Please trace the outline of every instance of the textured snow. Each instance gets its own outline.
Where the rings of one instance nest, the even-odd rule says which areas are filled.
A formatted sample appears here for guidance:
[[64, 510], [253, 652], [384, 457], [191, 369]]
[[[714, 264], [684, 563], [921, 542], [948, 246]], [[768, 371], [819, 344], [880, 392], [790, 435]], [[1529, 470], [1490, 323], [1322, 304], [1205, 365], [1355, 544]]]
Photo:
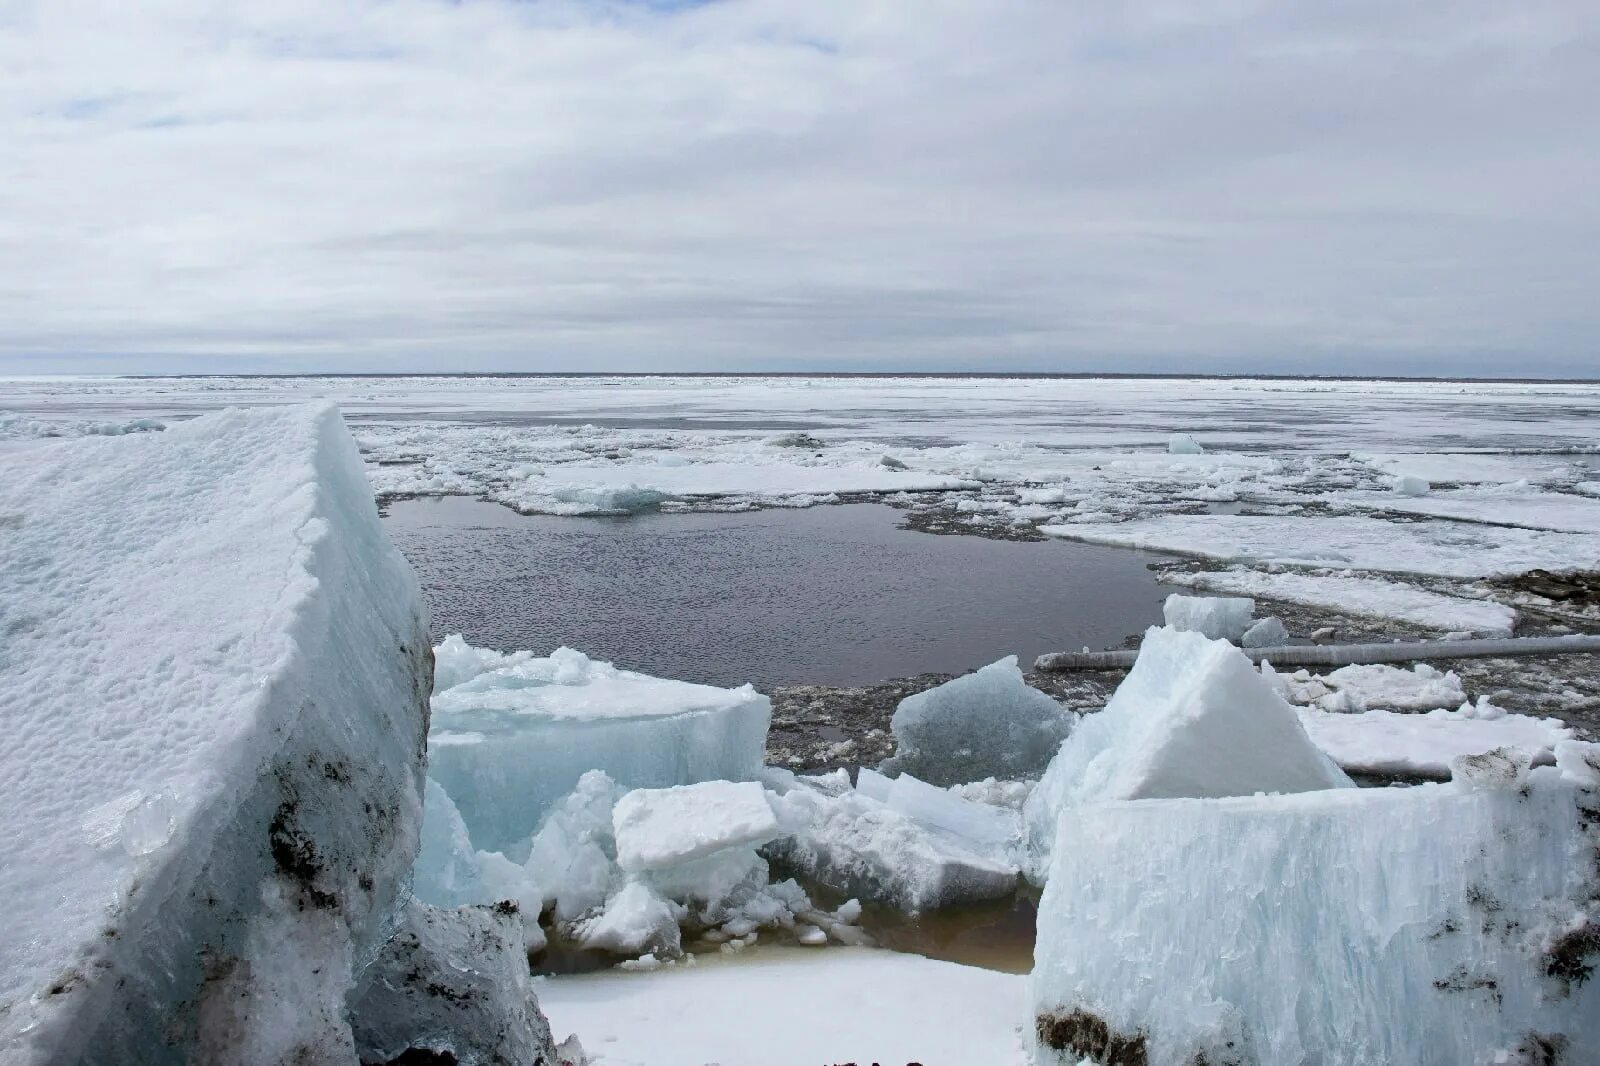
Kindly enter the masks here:
[[411, 902], [379, 956], [363, 974], [352, 1004], [356, 1048], [361, 1062], [390, 1062], [409, 1052], [433, 1052], [463, 1066], [495, 1066], [558, 1061], [548, 1025], [535, 1000], [520, 923], [508, 907], [470, 907], [443, 909]]
[[1347, 567], [1382, 572], [1469, 578], [1510, 576], [1538, 567], [1557, 571], [1600, 564], [1600, 535], [1563, 533], [1458, 522], [1394, 523], [1370, 517], [1340, 516], [1310, 518], [1243, 515], [1168, 515], [1126, 522], [1045, 525], [1042, 533], [1087, 542], [1179, 553], [1223, 561]]
[[1039, 775], [1071, 728], [1076, 717], [1048, 695], [1027, 685], [1013, 655], [932, 689], [909, 696], [899, 704], [890, 722], [898, 748], [882, 768], [886, 773], [910, 773], [932, 783], [947, 786], [989, 777], [1018, 778]]
[[1163, 574], [1161, 581], [1211, 591], [1249, 595], [1334, 610], [1351, 615], [1395, 619], [1448, 632], [1467, 632], [1485, 635], [1509, 635], [1516, 621], [1516, 610], [1500, 604], [1445, 595], [1386, 579], [1353, 576], [1348, 573], [1269, 572], [1236, 568], [1223, 571]]
[[1298, 709], [1302, 724], [1316, 745], [1347, 771], [1382, 774], [1407, 774], [1448, 777], [1451, 760], [1461, 755], [1476, 755], [1499, 748], [1514, 748], [1527, 752], [1535, 765], [1553, 764], [1556, 744], [1573, 737], [1573, 731], [1556, 719], [1510, 714], [1481, 700], [1478, 705], [1466, 704], [1454, 710], [1437, 709], [1422, 713], [1401, 713], [1379, 709], [1355, 713], [1340, 713], [1311, 708]]
[[450, 637], [437, 650], [439, 677], [432, 703], [429, 775], [441, 784], [459, 810], [476, 848], [505, 852], [527, 840], [553, 802], [573, 789], [584, 772], [598, 768], [626, 787], [665, 787], [707, 780], [753, 778], [762, 763], [771, 703], [750, 686], [726, 689], [657, 678], [619, 669], [563, 647], [546, 658], [522, 651], [506, 655], [466, 645], [459, 637]]
[[1168, 597], [1163, 606], [1163, 614], [1166, 625], [1177, 630], [1197, 632], [1211, 639], [1239, 641], [1252, 624], [1255, 605], [1253, 599], [1230, 597], [1196, 597], [1174, 594]]
[[1056, 822], [1063, 811], [1077, 805], [1156, 797], [1218, 797], [1263, 792], [1293, 792], [1352, 787], [1348, 777], [1312, 743], [1290, 705], [1235, 646], [1194, 633], [1154, 627], [1145, 634], [1135, 663], [1102, 712], [1086, 715], [1064, 743], [1024, 807], [1030, 854], [1030, 877], [1042, 876], [1054, 841]]
[[1452, 671], [1442, 672], [1424, 663], [1417, 663], [1408, 669], [1384, 664], [1353, 664], [1317, 676], [1303, 669], [1290, 674], [1276, 674], [1268, 663], [1261, 672], [1287, 698], [1296, 703], [1314, 703], [1323, 710], [1352, 713], [1374, 708], [1387, 708], [1408, 711], [1419, 711], [1460, 706], [1468, 699], [1458, 676]]
[[278, 1056], [344, 1054], [352, 1046], [342, 1003], [352, 973], [374, 953], [417, 844], [428, 667], [426, 618], [414, 577], [382, 532], [356, 448], [335, 409], [319, 406], [214, 415], [155, 432], [23, 444], [0, 452], [0, 711], [8, 727], [0, 794], [6, 855], [0, 866], [0, 1057], [8, 1061], [276, 1061]]
[[778, 823], [761, 785], [756, 782], [712, 781], [663, 789], [638, 789], [623, 795], [612, 812], [619, 866], [630, 872], [661, 868], [708, 855], [723, 848], [763, 843], [777, 834]]
[[537, 996], [556, 1033], [579, 1033], [594, 1066], [704, 1066], [708, 1063], [813, 1066], [823, 1063], [948, 1063], [1020, 1066], [1028, 1061], [1023, 1032], [1027, 1026], [1026, 977], [897, 953], [863, 948], [760, 948], [732, 959], [642, 973], [609, 972], [536, 981]]
[[1535, 770], [1522, 790], [1512, 764], [1501, 758], [1500, 788], [1453, 783], [1405, 789], [1337, 790], [1282, 796], [1133, 802], [1064, 810], [1040, 912], [1032, 992], [1039, 1029], [1063, 1050], [1037, 1049], [1039, 1063], [1077, 1063], [1082, 1056], [1137, 1045], [1150, 1063], [1402, 1063], [1437, 1066], [1498, 1062], [1600, 1062], [1600, 982], [1581, 979], [1584, 948], [1600, 927], [1594, 854], [1600, 846], [1600, 824], [1580, 812], [1594, 797], [1562, 782], [1556, 769]]

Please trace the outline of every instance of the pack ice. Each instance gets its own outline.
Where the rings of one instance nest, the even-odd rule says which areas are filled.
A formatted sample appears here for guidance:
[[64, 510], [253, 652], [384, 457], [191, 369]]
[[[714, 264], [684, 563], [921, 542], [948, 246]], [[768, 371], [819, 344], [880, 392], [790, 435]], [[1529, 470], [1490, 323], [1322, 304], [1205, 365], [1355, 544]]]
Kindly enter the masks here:
[[354, 975], [376, 955], [416, 848], [430, 664], [426, 618], [412, 573], [384, 537], [356, 448], [335, 409], [328, 406], [210, 414], [159, 433], [45, 442], [6, 450], [0, 465], [0, 713], [8, 735], [0, 766], [0, 812], [6, 849], [0, 879], [0, 1058], [9, 1063], [355, 1061], [346, 1001]]
[[1067, 810], [1041, 905], [1033, 991], [1037, 1063], [1225, 1063], [1253, 1066], [1323, 1063], [1446, 1066], [1498, 1063], [1590, 1063], [1600, 1061], [1600, 982], [1591, 979], [1600, 951], [1600, 887], [1595, 862], [1600, 846], [1595, 776], [1581, 784], [1586, 766], [1528, 770], [1526, 758], [1502, 751], [1459, 762], [1457, 781], [1408, 789], [1341, 790], [1209, 800], [1146, 800]]
[[1291, 792], [1354, 787], [1346, 774], [1312, 743], [1294, 710], [1236, 647], [1195, 632], [1153, 626], [1145, 635], [1135, 664], [1101, 712], [1084, 716], [1062, 746], [1024, 806], [1029, 848], [1029, 875], [1036, 880], [1045, 876], [1061, 813], [1080, 804], [1157, 797], [1218, 797], [1264, 792]]
[[509, 654], [469, 646], [458, 636], [450, 636], [436, 649], [437, 671], [432, 708], [429, 775], [449, 793], [477, 849], [515, 852], [526, 843], [554, 802], [571, 792], [585, 772], [598, 768], [619, 784], [637, 788], [657, 788], [718, 779], [753, 779], [762, 763], [771, 711], [769, 700], [749, 686], [727, 689], [658, 678], [620, 669], [564, 647], [543, 658], [525, 650]]

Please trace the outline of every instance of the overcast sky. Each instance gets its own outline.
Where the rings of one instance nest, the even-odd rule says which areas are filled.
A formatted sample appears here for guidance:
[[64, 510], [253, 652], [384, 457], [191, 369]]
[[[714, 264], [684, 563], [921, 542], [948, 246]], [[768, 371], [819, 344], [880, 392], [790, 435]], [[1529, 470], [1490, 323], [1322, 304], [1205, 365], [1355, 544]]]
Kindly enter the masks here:
[[0, 372], [308, 370], [1165, 370], [1600, 376], [1600, 10], [1593, 0], [1096, 3], [1067, 0], [726, 0], [712, 4], [478, 0], [0, 0]]

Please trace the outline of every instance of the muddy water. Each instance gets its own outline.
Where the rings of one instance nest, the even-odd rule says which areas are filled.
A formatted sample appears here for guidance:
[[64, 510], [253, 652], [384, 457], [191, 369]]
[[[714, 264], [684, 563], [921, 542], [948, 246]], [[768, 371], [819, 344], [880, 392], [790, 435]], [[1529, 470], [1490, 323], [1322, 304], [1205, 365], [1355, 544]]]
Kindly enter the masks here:
[[1141, 552], [1066, 542], [1020, 543], [961, 536], [936, 536], [899, 528], [903, 513], [882, 504], [854, 504], [736, 514], [678, 514], [604, 518], [523, 516], [496, 504], [459, 498], [407, 500], [391, 504], [384, 524], [422, 579], [437, 637], [460, 631], [473, 644], [546, 653], [563, 643], [626, 668], [717, 685], [860, 684], [930, 672], [958, 673], [1015, 652], [1027, 662], [1044, 651], [1114, 646], [1158, 620], [1163, 595]]

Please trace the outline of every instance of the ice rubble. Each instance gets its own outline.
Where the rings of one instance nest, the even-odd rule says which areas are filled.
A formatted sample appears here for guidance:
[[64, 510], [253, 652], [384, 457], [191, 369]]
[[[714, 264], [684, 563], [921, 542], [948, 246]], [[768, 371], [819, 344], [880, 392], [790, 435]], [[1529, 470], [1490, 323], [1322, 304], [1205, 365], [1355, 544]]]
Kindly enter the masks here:
[[1511, 755], [1488, 755], [1463, 768], [1472, 779], [1408, 789], [1343, 790], [1211, 800], [1151, 800], [1063, 810], [1052, 868], [1041, 904], [1032, 991], [1039, 1063], [1128, 1062], [1459, 1064], [1600, 1061], [1600, 981], [1588, 980], [1600, 952], [1600, 891], [1593, 857], [1600, 852], [1600, 822], [1593, 817], [1594, 797], [1554, 768], [1532, 771]]
[[620, 669], [564, 647], [543, 658], [526, 651], [507, 654], [471, 647], [454, 635], [437, 647], [438, 675], [432, 705], [429, 775], [445, 789], [463, 818], [474, 846], [491, 851], [514, 850], [526, 841], [552, 803], [572, 790], [584, 772], [598, 768], [621, 784], [634, 787], [671, 786], [705, 780], [753, 778], [761, 766], [770, 714], [770, 701], [749, 686], [725, 689], [657, 678]]
[[1253, 599], [1226, 597], [1195, 597], [1172, 593], [1164, 602], [1163, 614], [1166, 625], [1177, 630], [1197, 632], [1211, 639], [1220, 639], [1238, 642], [1252, 625], [1255, 606]]
[[353, 1000], [355, 1046], [361, 1062], [393, 1062], [408, 1054], [431, 1053], [426, 1061], [481, 1066], [559, 1062], [550, 1029], [533, 996], [527, 957], [514, 906], [439, 909], [412, 901], [405, 907], [395, 931], [374, 963], [364, 973]]
[[1441, 671], [1424, 663], [1416, 663], [1409, 670], [1383, 664], [1351, 664], [1322, 675], [1314, 675], [1304, 668], [1288, 674], [1277, 673], [1268, 661], [1261, 669], [1262, 676], [1289, 700], [1296, 703], [1313, 704], [1325, 711], [1353, 713], [1376, 707], [1410, 711], [1460, 707], [1468, 699], [1459, 678], [1453, 671]]
[[946, 683], [902, 700], [890, 721], [897, 744], [895, 754], [881, 766], [886, 774], [909, 773], [931, 783], [947, 786], [995, 776], [1012, 779], [1038, 776], [1071, 729], [1075, 716], [1048, 695], [1027, 685], [1013, 655]]
[[415, 579], [383, 534], [359, 455], [336, 409], [319, 406], [209, 415], [156, 433], [22, 445], [0, 453], [0, 682], [7, 736], [0, 790], [7, 853], [0, 867], [0, 1057], [9, 1062], [229, 1062], [355, 1059], [345, 1000], [353, 975], [377, 952], [416, 848], [429, 669], [426, 617]]
[[1355, 576], [1348, 572], [1270, 572], [1237, 568], [1228, 570], [1193, 573], [1163, 573], [1161, 581], [1210, 591], [1253, 596], [1330, 609], [1353, 615], [1395, 619], [1448, 632], [1457, 631], [1492, 636], [1510, 635], [1517, 619], [1514, 609], [1497, 603], [1440, 594], [1390, 580]]
[[1153, 627], [1145, 634], [1136, 662], [1102, 712], [1086, 715], [1063, 745], [1024, 807], [1028, 844], [1028, 873], [1036, 881], [1044, 876], [1061, 812], [1081, 804], [1158, 797], [1223, 797], [1263, 791], [1291, 792], [1354, 787], [1346, 775], [1309, 739], [1293, 710], [1235, 646], [1197, 633]]

